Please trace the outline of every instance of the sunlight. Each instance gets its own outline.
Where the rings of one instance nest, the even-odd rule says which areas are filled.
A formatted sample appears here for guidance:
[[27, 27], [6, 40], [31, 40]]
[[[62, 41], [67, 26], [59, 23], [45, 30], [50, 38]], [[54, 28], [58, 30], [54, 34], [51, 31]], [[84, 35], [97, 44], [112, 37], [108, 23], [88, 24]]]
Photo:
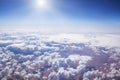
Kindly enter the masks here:
[[35, 3], [36, 8], [40, 8], [44, 9], [48, 7], [49, 3], [48, 4], [48, 0], [36, 0]]

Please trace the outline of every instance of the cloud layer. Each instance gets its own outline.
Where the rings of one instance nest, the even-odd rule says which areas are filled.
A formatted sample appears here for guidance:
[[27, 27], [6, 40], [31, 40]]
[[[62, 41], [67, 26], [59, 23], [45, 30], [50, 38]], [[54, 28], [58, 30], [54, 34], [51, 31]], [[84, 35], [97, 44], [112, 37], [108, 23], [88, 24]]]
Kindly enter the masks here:
[[119, 46], [120, 35], [116, 34], [101, 34], [97, 35], [91, 34], [51, 34], [31, 33], [19, 33], [15, 32], [17, 33], [0, 33], [0, 79], [3, 80], [9, 79], [16, 80], [14, 79], [25, 80], [73, 80], [77, 80], [81, 79], [86, 80], [93, 80], [116, 79], [116, 80], [120, 78], [120, 44]]

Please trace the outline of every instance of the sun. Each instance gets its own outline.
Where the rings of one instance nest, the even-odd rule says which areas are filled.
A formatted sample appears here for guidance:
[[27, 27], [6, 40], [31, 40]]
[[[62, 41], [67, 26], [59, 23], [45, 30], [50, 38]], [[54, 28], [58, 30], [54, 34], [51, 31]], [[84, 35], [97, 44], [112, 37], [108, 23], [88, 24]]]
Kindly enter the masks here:
[[41, 8], [45, 8], [49, 5], [48, 4], [47, 0], [36, 0], [36, 7]]
[[32, 5], [33, 10], [38, 11], [47, 11], [51, 10], [52, 6], [52, 2], [54, 1], [51, 0], [32, 0], [30, 4]]

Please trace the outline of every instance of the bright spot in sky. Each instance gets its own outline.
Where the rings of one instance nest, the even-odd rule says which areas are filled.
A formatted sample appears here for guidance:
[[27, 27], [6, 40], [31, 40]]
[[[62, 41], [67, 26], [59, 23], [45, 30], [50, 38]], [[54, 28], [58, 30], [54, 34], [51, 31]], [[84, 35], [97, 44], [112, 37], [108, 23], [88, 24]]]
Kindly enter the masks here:
[[36, 0], [36, 7], [39, 8], [45, 8], [49, 5], [48, 4], [47, 0]]

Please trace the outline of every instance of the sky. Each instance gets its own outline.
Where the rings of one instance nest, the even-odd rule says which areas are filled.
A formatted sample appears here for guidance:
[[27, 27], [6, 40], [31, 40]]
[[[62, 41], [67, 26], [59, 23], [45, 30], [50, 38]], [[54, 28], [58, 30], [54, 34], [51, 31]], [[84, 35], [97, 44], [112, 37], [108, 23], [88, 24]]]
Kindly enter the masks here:
[[31, 30], [50, 31], [59, 32], [57, 31], [64, 32], [93, 32], [116, 33], [120, 33], [120, 0], [42, 0], [43, 2], [44, 3], [40, 3], [41, 0], [0, 0], [0, 30], [10, 30], [8, 29], [14, 30], [12, 29], [19, 30]]

